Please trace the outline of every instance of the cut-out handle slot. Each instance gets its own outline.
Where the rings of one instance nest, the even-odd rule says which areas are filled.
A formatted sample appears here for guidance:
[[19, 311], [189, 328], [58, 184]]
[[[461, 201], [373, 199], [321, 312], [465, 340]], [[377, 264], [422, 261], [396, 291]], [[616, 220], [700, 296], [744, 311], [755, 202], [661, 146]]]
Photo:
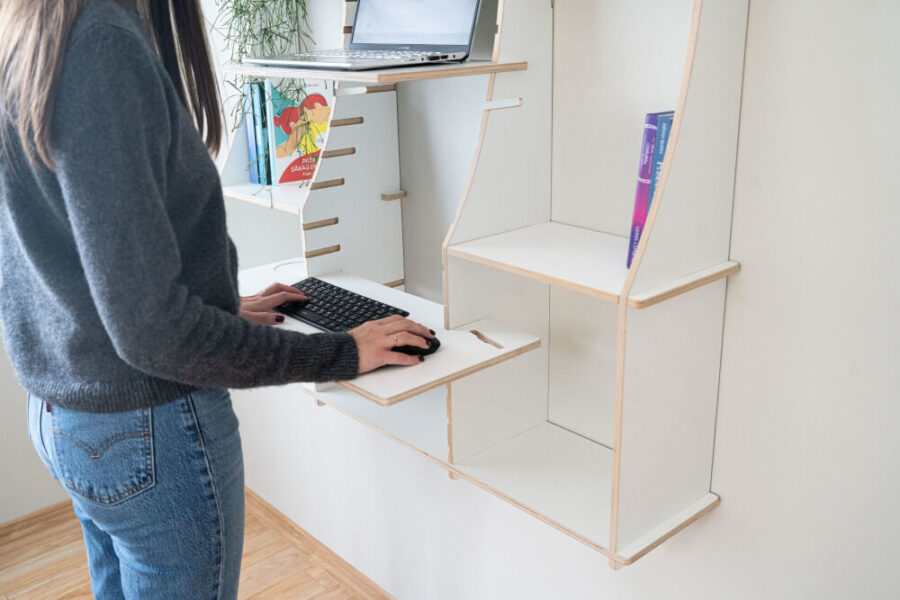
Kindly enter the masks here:
[[502, 350], [503, 346], [494, 340], [477, 330], [470, 330], [470, 332], [482, 342]]

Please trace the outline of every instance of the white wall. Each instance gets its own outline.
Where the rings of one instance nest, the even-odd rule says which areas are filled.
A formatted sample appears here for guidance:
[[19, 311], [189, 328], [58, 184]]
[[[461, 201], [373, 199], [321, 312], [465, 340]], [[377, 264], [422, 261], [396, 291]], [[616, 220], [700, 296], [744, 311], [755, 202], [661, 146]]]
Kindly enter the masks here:
[[[286, 390], [239, 394], [249, 482], [273, 490], [269, 499], [399, 599], [567, 598], [791, 598], [895, 598], [900, 590], [900, 576], [893, 561], [900, 555], [900, 401], [900, 371], [894, 365], [900, 353], [900, 249], [895, 232], [900, 213], [890, 187], [895, 151], [890, 142], [900, 129], [896, 100], [900, 95], [900, 56], [895, 29], [900, 19], [900, 3], [892, 1], [752, 0], [735, 205], [732, 255], [744, 268], [729, 284], [713, 487], [724, 498], [720, 507], [632, 566], [612, 573], [601, 556], [465, 482], [451, 481], [441, 469], [349, 419]], [[409, 288], [431, 295], [440, 267], [430, 233], [447, 227], [457, 200], [457, 182], [448, 182], [435, 197], [412, 193], [404, 212]], [[419, 102], [456, 104], [443, 86], [401, 91], [401, 145], [404, 185], [411, 190], [428, 188], [421, 178], [437, 156], [415, 109]], [[455, 170], [469, 167], [472, 138], [466, 129], [439, 156]]]
[[7, 521], [66, 499], [67, 495], [61, 486], [49, 473], [34, 450], [26, 429], [26, 392], [16, 383], [7, 355], [0, 349], [0, 524]]

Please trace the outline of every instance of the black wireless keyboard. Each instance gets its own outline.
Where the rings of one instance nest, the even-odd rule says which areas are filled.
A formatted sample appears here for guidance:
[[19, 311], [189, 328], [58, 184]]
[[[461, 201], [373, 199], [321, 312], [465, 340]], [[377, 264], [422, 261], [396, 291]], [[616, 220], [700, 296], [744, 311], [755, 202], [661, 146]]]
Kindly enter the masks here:
[[315, 278], [311, 277], [292, 285], [308, 295], [310, 300], [303, 302], [291, 302], [280, 305], [275, 310], [325, 331], [344, 332], [370, 321], [395, 315], [408, 316], [409, 312], [385, 304]]

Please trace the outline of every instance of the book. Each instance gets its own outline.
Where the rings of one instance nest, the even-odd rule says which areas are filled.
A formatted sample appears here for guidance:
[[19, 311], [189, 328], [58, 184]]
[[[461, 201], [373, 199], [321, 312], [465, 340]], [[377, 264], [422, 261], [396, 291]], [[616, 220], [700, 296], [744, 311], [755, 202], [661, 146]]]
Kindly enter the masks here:
[[669, 136], [674, 118], [674, 110], [669, 112], [659, 113], [657, 127], [657, 132], [654, 147], [654, 152], [652, 172], [648, 203], [648, 210], [652, 203], [661, 172]]
[[630, 268], [635, 253], [645, 224], [649, 206], [649, 196], [655, 143], [658, 126], [658, 113], [650, 113], [646, 115], [643, 131], [636, 191], [635, 196], [632, 224], [630, 234], [626, 266]]
[[244, 102], [243, 113], [246, 133], [248, 152], [248, 161], [249, 181], [256, 184], [260, 183], [259, 174], [259, 160], [257, 148], [256, 129], [254, 118], [252, 92], [252, 88], [250, 84], [243, 85], [243, 96]]
[[268, 166], [269, 158], [267, 147], [267, 135], [265, 113], [265, 103], [263, 97], [264, 90], [260, 83], [251, 83], [252, 95], [252, 102], [255, 128], [255, 135], [257, 147], [258, 173], [259, 179], [258, 183], [265, 185], [270, 185], [271, 183], [269, 176], [270, 171]]
[[289, 184], [308, 185], [313, 177], [318, 159], [324, 145], [331, 114], [328, 90], [325, 82], [307, 80], [305, 84], [305, 96], [299, 105], [284, 96], [270, 81], [266, 81], [266, 94], [268, 147], [270, 178], [273, 185]]

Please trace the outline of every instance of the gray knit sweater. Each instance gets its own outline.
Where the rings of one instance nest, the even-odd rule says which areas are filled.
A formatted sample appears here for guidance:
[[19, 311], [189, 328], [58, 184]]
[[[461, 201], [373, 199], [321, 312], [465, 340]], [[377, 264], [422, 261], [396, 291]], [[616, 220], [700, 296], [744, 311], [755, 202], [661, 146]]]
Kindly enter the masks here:
[[359, 365], [356, 344], [349, 334], [304, 335], [246, 321], [238, 316], [236, 251], [226, 232], [224, 203], [218, 172], [166, 72], [150, 44], [135, 9], [110, 0], [90, 0], [74, 25], [64, 60], [51, 127], [55, 171], [27, 163], [18, 140], [13, 138], [10, 153], [0, 155], [0, 315], [6, 348], [23, 387], [52, 404], [88, 412], [115, 412], [162, 404], [204, 386], [239, 388], [355, 377]]

